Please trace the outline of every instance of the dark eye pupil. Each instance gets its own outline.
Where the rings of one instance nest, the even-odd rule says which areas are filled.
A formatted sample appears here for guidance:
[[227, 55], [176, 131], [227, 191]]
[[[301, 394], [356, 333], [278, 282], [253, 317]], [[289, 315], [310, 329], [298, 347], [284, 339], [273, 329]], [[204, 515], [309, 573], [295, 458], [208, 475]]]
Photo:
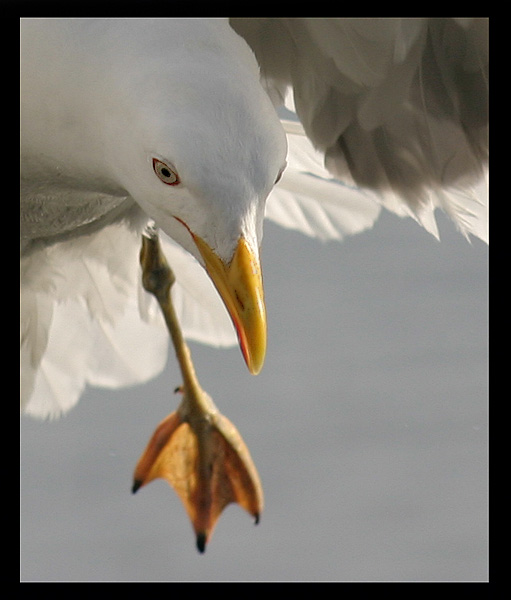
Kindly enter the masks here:
[[171, 175], [170, 171], [166, 168], [162, 168], [161, 170], [161, 174], [165, 177], [170, 177]]

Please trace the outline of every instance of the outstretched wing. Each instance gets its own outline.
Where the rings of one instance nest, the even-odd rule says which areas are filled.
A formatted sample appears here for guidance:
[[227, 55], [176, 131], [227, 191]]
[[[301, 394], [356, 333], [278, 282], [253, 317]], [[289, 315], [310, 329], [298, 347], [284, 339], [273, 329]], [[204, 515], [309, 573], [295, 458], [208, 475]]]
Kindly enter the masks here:
[[[166, 365], [169, 337], [156, 301], [142, 290], [139, 261], [140, 235], [125, 221], [119, 221], [92, 233], [50, 245], [42, 245], [23, 255], [20, 261], [21, 302], [20, 329], [21, 407], [29, 414], [41, 417], [54, 417], [68, 410], [77, 403], [86, 385], [117, 387], [143, 382], [157, 375]], [[176, 274], [176, 283], [171, 292], [187, 338], [218, 346], [233, 345], [237, 340], [229, 318], [217, 293], [203, 269], [194, 258], [162, 234], [162, 247]]]
[[383, 205], [394, 212], [413, 216], [436, 235], [433, 212], [438, 206], [450, 215], [463, 233], [487, 239], [486, 211], [487, 187], [485, 181], [488, 152], [488, 19], [273, 19], [251, 19], [233, 18], [230, 24], [251, 46], [261, 66], [262, 83], [276, 104], [285, 102], [292, 87], [292, 103], [308, 137], [323, 155], [327, 169], [346, 185], [375, 191]]

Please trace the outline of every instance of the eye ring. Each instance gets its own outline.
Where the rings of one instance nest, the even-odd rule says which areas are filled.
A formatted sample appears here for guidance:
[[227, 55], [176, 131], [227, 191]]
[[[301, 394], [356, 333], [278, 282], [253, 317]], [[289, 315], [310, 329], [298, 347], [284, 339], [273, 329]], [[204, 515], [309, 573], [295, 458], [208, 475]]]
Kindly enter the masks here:
[[178, 175], [175, 170], [159, 159], [153, 158], [153, 167], [154, 171], [160, 180], [167, 185], [175, 186], [179, 184], [180, 180]]

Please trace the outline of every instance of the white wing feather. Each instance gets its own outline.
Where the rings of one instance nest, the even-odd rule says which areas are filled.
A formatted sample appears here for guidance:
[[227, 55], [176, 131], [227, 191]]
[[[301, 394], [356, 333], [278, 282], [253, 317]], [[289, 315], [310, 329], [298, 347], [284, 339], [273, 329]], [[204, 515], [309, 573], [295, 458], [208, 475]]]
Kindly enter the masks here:
[[[140, 383], [157, 375], [166, 364], [169, 339], [156, 301], [142, 289], [138, 255], [140, 248], [140, 234], [123, 221], [112, 224], [96, 232], [33, 250], [22, 257], [20, 263], [21, 299], [20, 339], [21, 371], [21, 407], [29, 414], [41, 417], [54, 417], [68, 410], [76, 404], [86, 385], [118, 387]], [[177, 276], [177, 282], [173, 289], [176, 308], [188, 338], [215, 345], [232, 345], [237, 338], [221, 300], [203, 269], [193, 258], [165, 236], [162, 240], [165, 253]]]
[[280, 181], [268, 198], [265, 216], [284, 227], [297, 230], [304, 234], [324, 240], [331, 239], [341, 239], [346, 235], [356, 234], [372, 226], [378, 217], [380, 210], [377, 196], [370, 191], [345, 185], [332, 177], [323, 165], [323, 155], [313, 147], [310, 141], [306, 136], [300, 122], [282, 121], [287, 134], [288, 142], [288, 165]]
[[232, 26], [251, 46], [260, 64], [262, 82], [275, 104], [284, 103], [292, 87], [292, 105], [314, 147], [323, 153], [327, 169], [347, 186], [373, 190], [383, 205], [397, 214], [412, 216], [434, 235], [438, 235], [433, 213], [438, 207], [446, 211], [465, 235], [472, 234], [487, 239], [487, 220], [485, 180], [488, 152], [488, 19], [231, 19]]

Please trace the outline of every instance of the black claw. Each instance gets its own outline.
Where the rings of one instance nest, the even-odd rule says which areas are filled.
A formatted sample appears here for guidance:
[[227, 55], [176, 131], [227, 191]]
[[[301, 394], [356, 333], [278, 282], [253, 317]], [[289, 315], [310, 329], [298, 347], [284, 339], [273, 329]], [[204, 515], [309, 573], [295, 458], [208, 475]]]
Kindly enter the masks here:
[[142, 485], [142, 481], [138, 480], [134, 480], [134, 482], [131, 490], [134, 495]]
[[204, 553], [206, 548], [206, 535], [203, 533], [201, 533], [197, 535], [196, 541], [197, 549], [198, 549], [200, 553]]
[[255, 520], [254, 524], [256, 525], [258, 524], [260, 520], [260, 516], [259, 513], [254, 514]]

